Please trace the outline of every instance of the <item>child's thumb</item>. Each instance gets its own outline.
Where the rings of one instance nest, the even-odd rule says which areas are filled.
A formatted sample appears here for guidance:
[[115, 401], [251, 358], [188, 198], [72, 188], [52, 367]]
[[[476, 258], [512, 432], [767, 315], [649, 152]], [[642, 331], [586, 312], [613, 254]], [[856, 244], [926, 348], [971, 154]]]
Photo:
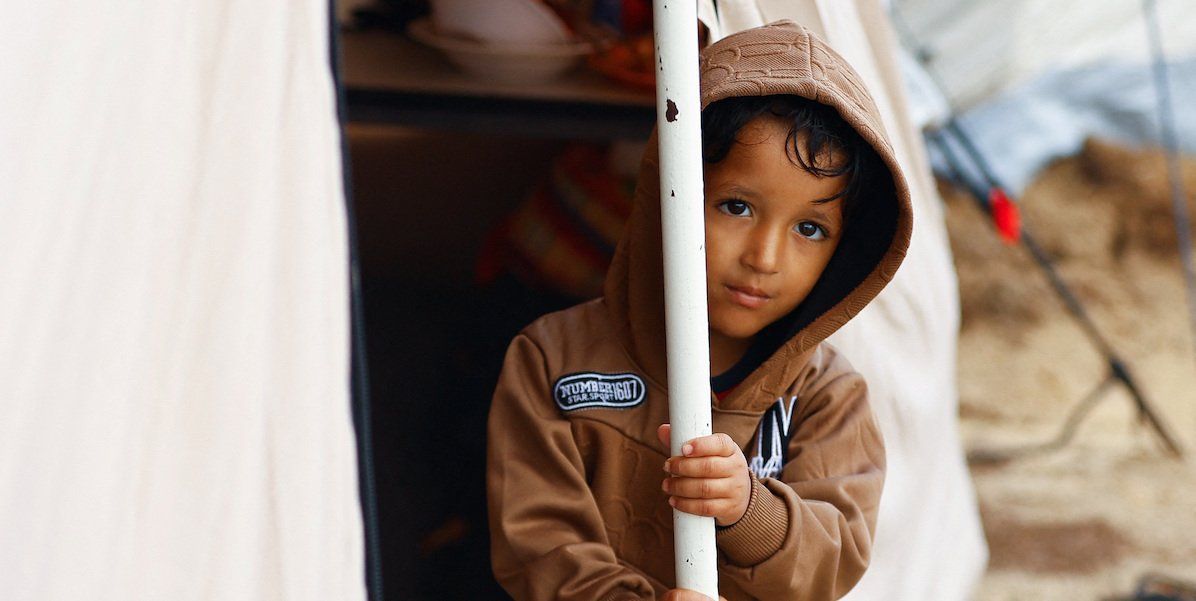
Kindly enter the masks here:
[[665, 423], [658, 426], [657, 433], [658, 439], [667, 451], [670, 449], [670, 439], [671, 427], [669, 423]]

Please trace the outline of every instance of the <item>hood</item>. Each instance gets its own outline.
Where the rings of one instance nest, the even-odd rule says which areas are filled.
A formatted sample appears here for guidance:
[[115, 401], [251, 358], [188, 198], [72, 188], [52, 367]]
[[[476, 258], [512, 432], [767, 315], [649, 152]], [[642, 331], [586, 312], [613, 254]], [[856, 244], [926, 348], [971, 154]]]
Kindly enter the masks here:
[[[866, 306], [893, 277], [904, 256], [910, 237], [912, 222], [908, 188], [884, 131], [879, 113], [857, 73], [830, 46], [803, 27], [787, 20], [731, 35], [704, 49], [700, 55], [701, 100], [703, 109], [713, 102], [734, 96], [797, 95], [831, 107], [873, 147], [890, 173], [891, 182], [867, 193], [867, 212], [850, 223], [837, 250], [811, 294], [792, 312], [760, 333], [746, 359], [755, 365], [739, 366], [752, 371], [719, 406], [728, 409], [756, 400], [767, 403], [783, 393], [805, 362], [804, 356]], [[665, 325], [657, 137], [654, 131], [645, 150], [635, 194], [633, 209], [605, 281], [605, 301], [625, 348], [650, 379], [665, 383]]]

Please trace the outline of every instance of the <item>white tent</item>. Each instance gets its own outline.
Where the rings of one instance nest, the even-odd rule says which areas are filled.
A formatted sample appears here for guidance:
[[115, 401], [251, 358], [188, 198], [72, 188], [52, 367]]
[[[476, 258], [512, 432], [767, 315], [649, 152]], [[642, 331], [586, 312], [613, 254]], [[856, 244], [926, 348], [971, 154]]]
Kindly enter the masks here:
[[0, 596], [10, 600], [365, 599], [364, 545], [350, 395], [349, 260], [336, 98], [330, 60], [328, 4], [322, 0], [166, 2], [21, 3], [0, 24], [0, 347]]

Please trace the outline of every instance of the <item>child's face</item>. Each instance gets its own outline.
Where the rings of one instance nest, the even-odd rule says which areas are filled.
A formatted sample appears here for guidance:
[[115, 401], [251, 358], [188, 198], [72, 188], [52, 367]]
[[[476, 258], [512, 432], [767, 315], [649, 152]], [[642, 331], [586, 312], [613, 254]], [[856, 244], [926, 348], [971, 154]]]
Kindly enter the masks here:
[[707, 166], [704, 172], [706, 255], [709, 320], [712, 346], [721, 342], [741, 347], [765, 327], [792, 311], [807, 296], [835, 251], [843, 231], [842, 199], [821, 203], [814, 201], [834, 196], [847, 184], [847, 176], [817, 177], [795, 164], [785, 148], [789, 124], [769, 115], [752, 120], [742, 128], [724, 160]]

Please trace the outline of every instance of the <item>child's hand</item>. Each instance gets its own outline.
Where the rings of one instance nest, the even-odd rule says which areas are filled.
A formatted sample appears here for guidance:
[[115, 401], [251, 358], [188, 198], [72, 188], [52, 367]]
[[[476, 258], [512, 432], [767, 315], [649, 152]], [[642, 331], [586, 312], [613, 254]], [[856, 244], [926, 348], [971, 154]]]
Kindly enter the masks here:
[[[664, 479], [662, 489], [670, 495], [669, 504], [679, 510], [691, 514], [714, 517], [718, 526], [727, 526], [735, 523], [746, 513], [751, 491], [751, 479], [746, 460], [739, 446], [724, 432], [689, 440], [683, 447], [681, 456], [670, 457], [663, 466], [671, 476]], [[658, 437], [668, 450], [671, 425], [662, 424], [658, 429]]]
[[[661, 597], [661, 601], [712, 601], [710, 598], [700, 593], [686, 589], [673, 589], [668, 591]], [[726, 601], [725, 597], [719, 596], [719, 601]]]

